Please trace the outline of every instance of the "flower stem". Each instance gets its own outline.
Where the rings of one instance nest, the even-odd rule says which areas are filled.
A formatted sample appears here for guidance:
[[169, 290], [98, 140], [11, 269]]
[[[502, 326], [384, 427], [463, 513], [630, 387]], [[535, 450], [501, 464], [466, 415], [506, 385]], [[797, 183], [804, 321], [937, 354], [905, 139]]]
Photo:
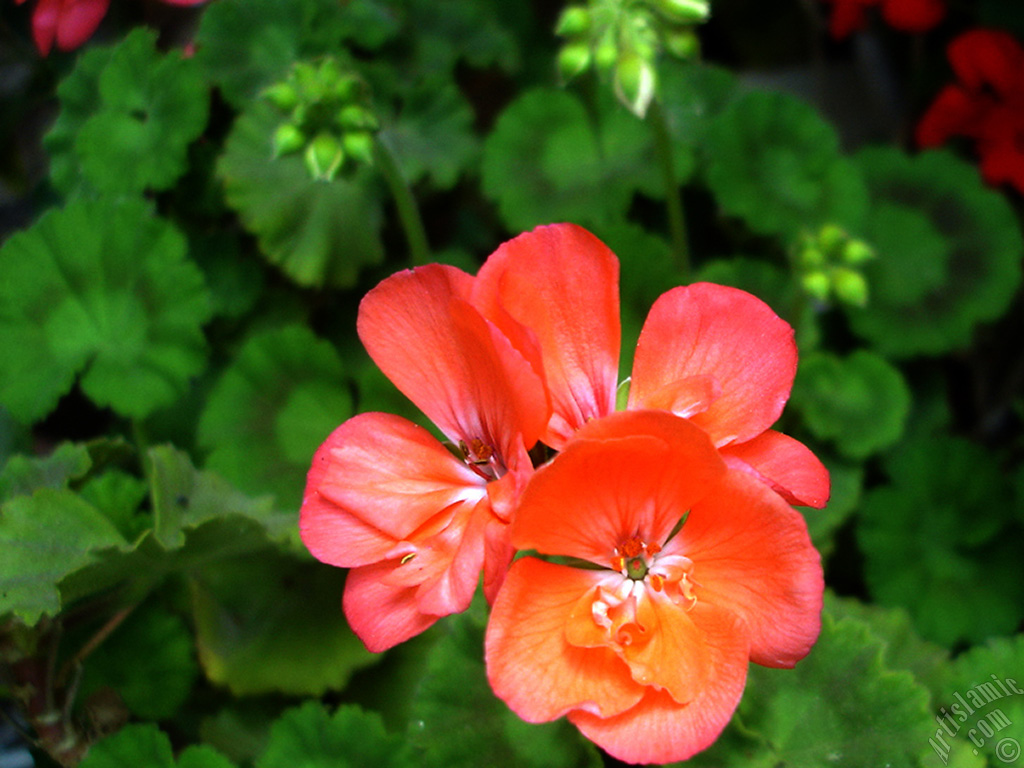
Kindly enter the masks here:
[[654, 134], [655, 147], [659, 163], [661, 164], [665, 181], [665, 193], [668, 218], [672, 246], [678, 269], [685, 280], [689, 278], [690, 270], [690, 259], [686, 221], [679, 184], [676, 175], [672, 154], [672, 143], [665, 114], [658, 100], [656, 99], [651, 102], [647, 118]]
[[379, 136], [374, 143], [374, 158], [391, 192], [409, 247], [412, 265], [423, 265], [430, 262], [429, 248], [424, 226], [414, 198], [391, 151]]

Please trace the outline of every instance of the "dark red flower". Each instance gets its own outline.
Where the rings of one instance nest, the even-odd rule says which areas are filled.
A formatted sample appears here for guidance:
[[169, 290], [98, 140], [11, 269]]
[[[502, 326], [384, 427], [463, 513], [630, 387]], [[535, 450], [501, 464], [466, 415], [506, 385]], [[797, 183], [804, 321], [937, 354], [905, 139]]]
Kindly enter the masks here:
[[830, 22], [830, 33], [834, 39], [841, 40], [853, 32], [865, 27], [867, 23], [866, 11], [872, 6], [880, 6], [882, 15], [887, 24], [898, 30], [917, 33], [926, 31], [937, 25], [945, 15], [945, 5], [943, 0], [827, 0], [834, 5]]
[[923, 116], [917, 127], [916, 138], [918, 145], [925, 148], [941, 145], [955, 135], [974, 139], [981, 161], [981, 171], [986, 181], [992, 184], [1009, 183], [1024, 192], [1024, 51], [1011, 35], [1000, 30], [977, 29], [964, 33], [950, 43], [947, 54], [958, 81], [943, 88]]

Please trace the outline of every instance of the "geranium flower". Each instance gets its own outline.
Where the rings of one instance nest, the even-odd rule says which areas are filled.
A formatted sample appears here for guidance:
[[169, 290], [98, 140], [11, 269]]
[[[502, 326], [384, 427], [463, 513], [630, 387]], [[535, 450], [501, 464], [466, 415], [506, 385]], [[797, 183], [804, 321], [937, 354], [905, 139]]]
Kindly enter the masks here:
[[948, 58], [959, 81], [942, 89], [919, 122], [916, 132], [917, 143], [922, 147], [934, 147], [944, 143], [954, 136], [963, 136], [974, 139], [981, 159], [981, 172], [987, 182], [995, 185], [1008, 182], [1024, 193], [1024, 52], [1014, 37], [1004, 31], [980, 29], [964, 33], [952, 41], [947, 50]]
[[393, 275], [367, 294], [360, 305], [357, 326], [361, 340], [380, 369], [432, 420], [459, 451], [456, 456], [426, 430], [395, 415], [364, 413], [345, 422], [328, 437], [313, 459], [300, 514], [301, 537], [312, 554], [326, 563], [350, 569], [342, 603], [350, 626], [371, 651], [382, 651], [426, 629], [440, 617], [467, 608], [483, 570], [485, 591], [492, 598], [512, 557], [507, 527], [519, 490], [533, 470], [528, 453], [548, 420], [548, 400], [539, 376], [493, 324], [484, 319], [469, 301], [474, 278], [453, 267], [430, 265]]
[[943, 0], [829, 0], [833, 6], [829, 27], [830, 35], [837, 40], [843, 39], [852, 33], [865, 27], [867, 23], [867, 11], [870, 6], [880, 5], [883, 18], [891, 27], [899, 30], [918, 33], [927, 31], [935, 26], [944, 18], [946, 9]]
[[[690, 420], [705, 430], [728, 463], [760, 478], [791, 503], [823, 507], [829, 495], [828, 472], [803, 444], [770, 428], [778, 418], [790, 393], [798, 364], [793, 329], [760, 300], [742, 290], [700, 282], [670, 290], [655, 302], [642, 328], [634, 360], [627, 408], [664, 409]], [[502, 245], [480, 269], [473, 300], [543, 375], [551, 397], [552, 415], [542, 440], [557, 451], [589, 420], [614, 412], [620, 341], [618, 262], [614, 254], [592, 234], [570, 223], [537, 228]]]
[[810, 543], [803, 517], [747, 473], [727, 467], [705, 433], [692, 423], [655, 410], [617, 413], [584, 425], [562, 453], [537, 471], [524, 493], [511, 530], [514, 547], [578, 561], [584, 568], [526, 556], [514, 562], [493, 605], [485, 639], [488, 677], [496, 694], [527, 722], [546, 722], [565, 715], [587, 737], [619, 760], [638, 763], [680, 761], [711, 744], [728, 722], [742, 695], [749, 661], [772, 667], [791, 667], [808, 653], [819, 632], [823, 582], [819, 556]]
[[[43, 56], [47, 56], [55, 44], [60, 51], [69, 51], [77, 48], [90, 39], [105, 16], [111, 0], [38, 0], [32, 15], [32, 26], [33, 38], [37, 48]], [[177, 5], [197, 5], [207, 0], [163, 0], [167, 3]], [[26, 0], [14, 0], [18, 4], [22, 4]]]

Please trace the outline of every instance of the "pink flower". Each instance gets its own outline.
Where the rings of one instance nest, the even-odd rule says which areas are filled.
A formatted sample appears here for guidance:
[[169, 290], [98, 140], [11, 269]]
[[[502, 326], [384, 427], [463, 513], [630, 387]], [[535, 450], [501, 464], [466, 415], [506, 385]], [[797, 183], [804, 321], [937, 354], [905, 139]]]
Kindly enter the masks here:
[[742, 695], [749, 661], [772, 667], [791, 667], [807, 654], [818, 635], [824, 582], [819, 557], [810, 542], [803, 517], [749, 474], [727, 467], [705, 433], [691, 423], [658, 411], [631, 411], [588, 422], [558, 456], [537, 471], [524, 492], [512, 529], [512, 545], [545, 555], [566, 556], [590, 567], [580, 568], [527, 556], [513, 563], [491, 613], [485, 643], [488, 676], [495, 693], [527, 722], [546, 722], [565, 715], [587, 737], [619, 760], [638, 763], [682, 761], [710, 745], [729, 721]]
[[[38, 0], [32, 16], [33, 39], [39, 52], [44, 56], [48, 55], [55, 43], [60, 51], [69, 51], [77, 48], [90, 39], [105, 16], [111, 0]], [[164, 2], [177, 5], [197, 5], [207, 0], [164, 0]], [[26, 0], [15, 0], [19, 5]]]
[[[758, 478], [792, 503], [822, 507], [830, 491], [827, 469], [803, 444], [771, 428], [789, 396], [798, 363], [793, 329], [758, 298], [738, 289], [705, 283], [673, 288], [655, 302], [643, 326], [635, 354], [627, 407], [631, 409], [665, 409], [703, 428], [727, 463]], [[590, 419], [609, 415], [615, 408], [620, 336], [617, 258], [595, 236], [572, 224], [558, 224], [537, 228], [502, 245], [480, 269], [474, 293], [476, 303], [544, 377], [553, 410], [542, 440], [557, 451]]]
[[361, 339], [377, 365], [439, 428], [458, 449], [456, 456], [423, 428], [390, 414], [368, 413], [351, 418], [332, 433], [314, 457], [300, 514], [301, 537], [311, 553], [323, 562], [350, 569], [342, 603], [352, 629], [371, 651], [382, 651], [426, 629], [440, 617], [468, 608], [482, 571], [486, 595], [494, 596], [512, 556], [507, 529], [519, 491], [533, 470], [527, 451], [536, 441], [548, 419], [548, 402], [540, 377], [494, 325], [486, 320], [471, 303], [474, 278], [452, 267], [431, 265], [393, 275], [367, 294], [360, 305], [357, 328]]

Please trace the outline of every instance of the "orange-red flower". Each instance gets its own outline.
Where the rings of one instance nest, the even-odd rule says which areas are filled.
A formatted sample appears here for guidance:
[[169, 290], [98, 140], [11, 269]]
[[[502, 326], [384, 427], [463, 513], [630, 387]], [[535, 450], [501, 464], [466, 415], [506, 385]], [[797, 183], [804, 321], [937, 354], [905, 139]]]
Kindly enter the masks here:
[[947, 51], [949, 60], [959, 82], [948, 85], [941, 90], [918, 124], [916, 134], [917, 143], [923, 147], [939, 146], [956, 135], [974, 139], [981, 159], [981, 172], [989, 184], [1009, 183], [1024, 193], [1024, 51], [1013, 36], [1000, 30], [975, 29], [964, 33], [951, 42]]
[[791, 667], [809, 651], [819, 632], [823, 582], [819, 558], [810, 542], [803, 517], [748, 473], [728, 468], [705, 432], [689, 422], [656, 410], [618, 413], [584, 425], [562, 453], [536, 472], [523, 494], [512, 528], [512, 545], [546, 555], [576, 558], [588, 569], [524, 556], [513, 564], [494, 603], [485, 639], [488, 677], [496, 694], [527, 722], [544, 722], [566, 715], [582, 733], [619, 760], [641, 763], [683, 760], [715, 741], [741, 699], [749, 661], [773, 667]]
[[[759, 299], [741, 290], [702, 282], [668, 291], [655, 302], [643, 326], [634, 358], [628, 408], [664, 409], [686, 418], [706, 431], [729, 464], [757, 476], [791, 502], [822, 507], [829, 495], [828, 473], [818, 459], [800, 442], [771, 429], [789, 396], [797, 366], [797, 352], [792, 328]], [[558, 224], [537, 228], [502, 245], [479, 270], [473, 299], [544, 377], [552, 402], [552, 414], [542, 441], [559, 450], [585, 422], [614, 412], [620, 341], [618, 262], [614, 254], [593, 235], [574, 225]]]
[[368, 413], [351, 418], [332, 433], [314, 457], [300, 514], [301, 537], [312, 554], [326, 563], [350, 569], [342, 603], [351, 627], [371, 651], [382, 651], [426, 629], [440, 617], [467, 608], [483, 570], [485, 590], [492, 597], [512, 557], [507, 527], [519, 490], [533, 470], [527, 451], [536, 441], [548, 419], [547, 397], [539, 376], [494, 325], [486, 320], [470, 303], [474, 278], [452, 267], [431, 265], [393, 275], [367, 294], [359, 307], [358, 335], [377, 365], [440, 429], [458, 450], [456, 456], [424, 429], [392, 414]]

